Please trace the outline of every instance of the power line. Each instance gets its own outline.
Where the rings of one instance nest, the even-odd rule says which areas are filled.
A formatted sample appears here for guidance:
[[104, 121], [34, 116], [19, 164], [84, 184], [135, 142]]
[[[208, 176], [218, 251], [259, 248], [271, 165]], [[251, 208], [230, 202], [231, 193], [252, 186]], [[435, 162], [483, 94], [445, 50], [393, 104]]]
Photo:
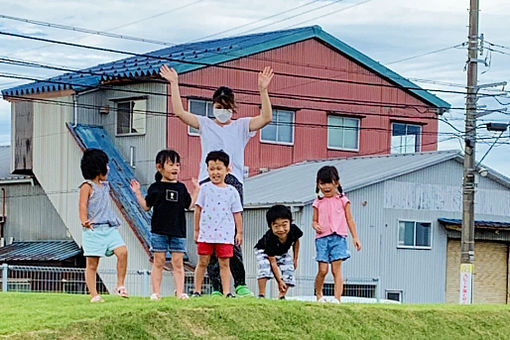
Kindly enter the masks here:
[[404, 58], [389, 62], [385, 63], [385, 65], [395, 64], [398, 63], [410, 60], [429, 55], [441, 52], [448, 50], [465, 46], [467, 45], [466, 41], [461, 43], [447, 47], [438, 49], [420, 54]]

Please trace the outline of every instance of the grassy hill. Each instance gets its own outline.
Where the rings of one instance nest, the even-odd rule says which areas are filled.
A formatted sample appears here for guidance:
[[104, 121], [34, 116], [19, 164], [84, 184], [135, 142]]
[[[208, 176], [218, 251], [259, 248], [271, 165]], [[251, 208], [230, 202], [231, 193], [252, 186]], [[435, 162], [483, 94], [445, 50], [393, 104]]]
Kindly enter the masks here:
[[386, 305], [346, 304], [340, 305], [254, 299], [230, 299], [205, 297], [181, 302], [173, 298], [165, 298], [159, 302], [150, 301], [146, 298], [132, 298], [125, 300], [115, 296], [105, 296], [106, 303], [100, 304], [90, 304], [87, 296], [79, 295], [24, 293], [0, 293], [0, 337], [16, 339], [222, 339], [445, 339], [508, 339], [510, 335], [510, 307], [503, 305], [491, 306], [487, 305], [471, 306], [443, 305]]

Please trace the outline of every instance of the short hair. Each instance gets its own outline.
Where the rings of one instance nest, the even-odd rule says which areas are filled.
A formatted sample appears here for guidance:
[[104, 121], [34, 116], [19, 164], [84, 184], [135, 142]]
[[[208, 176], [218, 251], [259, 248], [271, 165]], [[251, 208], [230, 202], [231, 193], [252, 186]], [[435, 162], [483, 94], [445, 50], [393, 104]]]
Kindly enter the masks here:
[[278, 219], [287, 219], [292, 222], [292, 214], [290, 208], [284, 205], [274, 205], [268, 210], [266, 214], [266, 218], [268, 225], [270, 229], [272, 224], [273, 223]]
[[220, 161], [224, 163], [226, 167], [228, 167], [230, 163], [230, 159], [228, 155], [228, 154], [221, 150], [217, 150], [219, 151], [210, 151], [206, 157], [205, 162], [208, 166], [209, 161]]
[[109, 160], [107, 155], [103, 150], [92, 148], [90, 148], [85, 150], [81, 160], [80, 166], [82, 175], [85, 179], [91, 180], [95, 178], [100, 174], [105, 175], [108, 173], [107, 166]]

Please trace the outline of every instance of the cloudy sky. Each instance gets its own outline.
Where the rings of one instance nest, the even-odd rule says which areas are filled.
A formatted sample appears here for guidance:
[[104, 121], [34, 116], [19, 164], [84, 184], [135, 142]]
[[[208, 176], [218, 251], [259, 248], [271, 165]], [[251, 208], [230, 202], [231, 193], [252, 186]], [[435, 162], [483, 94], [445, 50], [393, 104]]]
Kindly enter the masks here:
[[[182, 43], [198, 40], [313, 25], [317, 24], [329, 33], [427, 89], [462, 91], [466, 81], [465, 64], [467, 53], [464, 47], [450, 48], [467, 40], [468, 0], [345, 0], [327, 1], [263, 0], [257, 1], [235, 0], [119, 1], [45, 1], [27, 0], [20, 2], [0, 0], [0, 15], [54, 23], [174, 43]], [[480, 0], [480, 32], [484, 34], [485, 40], [496, 45], [486, 44], [481, 58], [486, 60], [487, 66], [479, 65], [479, 82], [483, 84], [510, 80], [510, 0]], [[73, 68], [82, 68], [122, 58], [123, 56], [8, 37], [0, 35], [0, 58], [5, 57]], [[160, 45], [105, 37], [33, 25], [0, 17], [0, 32], [10, 32], [143, 53], [164, 47]], [[510, 177], [510, 138], [508, 130], [484, 159], [484, 164]], [[0, 61], [0, 75], [15, 74], [40, 78], [56, 75], [57, 71], [11, 66]], [[10, 144], [10, 103], [0, 99], [0, 145]], [[461, 149], [460, 138], [442, 141], [457, 132], [445, 123], [440, 123], [440, 149]], [[485, 139], [477, 145], [477, 159], [483, 156], [496, 136], [481, 126], [478, 132]], [[510, 102], [510, 96], [482, 98], [479, 103], [490, 109], [500, 109]], [[464, 108], [466, 98], [461, 94], [435, 92], [455, 108]], [[456, 109], [445, 114], [443, 118], [460, 130], [464, 130], [463, 111]], [[493, 121], [509, 123], [510, 115], [496, 113], [483, 117], [479, 124]], [[0, 90], [24, 83], [0, 76]], [[445, 51], [423, 55], [441, 49]]]

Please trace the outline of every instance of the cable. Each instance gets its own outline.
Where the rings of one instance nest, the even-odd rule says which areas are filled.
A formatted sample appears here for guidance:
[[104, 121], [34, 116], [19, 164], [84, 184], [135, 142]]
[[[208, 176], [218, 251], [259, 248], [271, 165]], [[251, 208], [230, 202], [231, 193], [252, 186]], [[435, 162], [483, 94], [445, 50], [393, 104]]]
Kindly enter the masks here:
[[[154, 59], [203, 66], [210, 66], [218, 68], [259, 73], [259, 70], [256, 70], [247, 68], [224, 65], [215, 64], [185, 60], [186, 57], [181, 55], [181, 59], [177, 58], [165, 57], [148, 54], [143, 54], [115, 49], [98, 47], [67, 42], [19, 34], [0, 31], [0, 35], [10, 36], [19, 38], [32, 40], [80, 48], [90, 49], [105, 52], [130, 55], [138, 57], [142, 57], [147, 59]], [[400, 88], [398, 89], [436, 92], [466, 94], [466, 92], [446, 90], [436, 89], [427, 89], [419, 87], [406, 87], [398, 84], [392, 85], [393, 84], [373, 83], [339, 79], [333, 79], [324, 77], [310, 76], [299, 74], [279, 72], [275, 72], [275, 75], [286, 76], [290, 77], [317, 80], [336, 82], [350, 84], [354, 84], [381, 87]], [[105, 74], [103, 75], [109, 78], [115, 78], [115, 76]], [[486, 96], [492, 96], [494, 95], [488, 94]], [[396, 80], [390, 79], [391, 82]], [[448, 107], [444, 107], [443, 108], [448, 109]]]
[[389, 65], [398, 63], [410, 60], [429, 55], [445, 51], [447, 50], [465, 46], [468, 44], [464, 42], [455, 45], [439, 49], [408, 57], [385, 63], [385, 65]]

